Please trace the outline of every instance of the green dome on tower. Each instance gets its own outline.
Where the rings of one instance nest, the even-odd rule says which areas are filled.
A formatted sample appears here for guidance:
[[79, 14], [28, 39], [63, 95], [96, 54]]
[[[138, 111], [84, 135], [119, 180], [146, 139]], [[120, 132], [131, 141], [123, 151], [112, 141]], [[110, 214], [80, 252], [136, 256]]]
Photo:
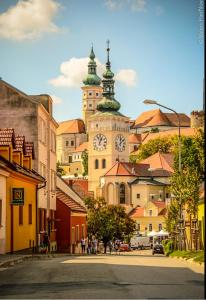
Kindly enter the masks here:
[[84, 84], [87, 85], [100, 85], [101, 83], [101, 79], [96, 73], [96, 63], [94, 59], [95, 59], [95, 55], [93, 50], [93, 46], [92, 46], [89, 58], [90, 58], [90, 60], [88, 64], [88, 73], [86, 77], [83, 81]]
[[103, 72], [103, 77], [104, 79], [102, 80], [103, 86], [103, 91], [102, 96], [103, 94], [103, 99], [97, 103], [97, 110], [101, 112], [108, 112], [119, 114], [118, 110], [119, 110], [121, 106], [119, 102], [114, 98], [114, 82], [115, 82], [113, 78], [114, 77], [114, 73], [111, 70], [111, 64], [109, 58], [109, 52], [110, 50], [109, 45], [109, 41], [106, 43], [108, 44], [107, 49], [107, 56], [106, 69], [104, 73]]

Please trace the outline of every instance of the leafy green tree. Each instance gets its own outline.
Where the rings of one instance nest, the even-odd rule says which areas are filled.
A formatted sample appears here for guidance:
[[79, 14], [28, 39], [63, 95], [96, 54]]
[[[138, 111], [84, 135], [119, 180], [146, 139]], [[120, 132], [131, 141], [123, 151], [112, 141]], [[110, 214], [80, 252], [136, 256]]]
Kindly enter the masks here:
[[145, 159], [159, 151], [163, 152], [164, 153], [170, 153], [173, 145], [172, 140], [171, 138], [157, 138], [149, 141], [145, 144], [141, 144], [138, 150], [137, 159], [139, 161]]
[[84, 200], [88, 210], [88, 217], [87, 221], [88, 231], [88, 237], [94, 236], [103, 242], [105, 251], [106, 254], [106, 248], [109, 241], [111, 240], [128, 238], [135, 230], [135, 222], [126, 214], [125, 210], [122, 206], [112, 205], [108, 205], [103, 198], [95, 199], [87, 198]]
[[[178, 154], [178, 148], [176, 144], [174, 151], [175, 153], [174, 169], [174, 173], [170, 180], [171, 188], [170, 188], [175, 200], [178, 204], [179, 208], [178, 217], [181, 218], [180, 213], [184, 208], [189, 214], [191, 219], [192, 217], [196, 219], [197, 218], [199, 198], [199, 191], [200, 185], [204, 177], [204, 136], [202, 131], [198, 131], [195, 137], [182, 137], [181, 142], [181, 172], [179, 172], [178, 161], [179, 157]], [[173, 216], [173, 221], [171, 217], [170, 222], [174, 222], [177, 216]]]
[[61, 166], [59, 160], [56, 165], [56, 171], [58, 176], [64, 176], [66, 173], [64, 170]]
[[85, 149], [82, 153], [82, 162], [84, 169], [84, 173], [83, 174], [84, 176], [88, 175], [88, 153]]

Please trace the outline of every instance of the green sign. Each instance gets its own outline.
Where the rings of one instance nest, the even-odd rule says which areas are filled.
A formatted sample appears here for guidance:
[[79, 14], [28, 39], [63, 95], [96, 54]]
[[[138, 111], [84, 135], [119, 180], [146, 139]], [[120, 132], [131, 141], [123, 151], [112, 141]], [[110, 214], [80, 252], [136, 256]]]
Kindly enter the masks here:
[[11, 204], [16, 205], [24, 205], [24, 188], [12, 188], [12, 199]]

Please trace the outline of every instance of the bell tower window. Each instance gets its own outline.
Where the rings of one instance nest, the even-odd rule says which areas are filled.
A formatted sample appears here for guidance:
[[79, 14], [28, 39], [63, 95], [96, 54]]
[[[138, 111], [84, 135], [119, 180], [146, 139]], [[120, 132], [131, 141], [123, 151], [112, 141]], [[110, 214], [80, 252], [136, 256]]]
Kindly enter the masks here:
[[97, 159], [95, 159], [95, 169], [99, 169], [99, 160]]
[[102, 167], [103, 169], [106, 168], [106, 159], [102, 159]]

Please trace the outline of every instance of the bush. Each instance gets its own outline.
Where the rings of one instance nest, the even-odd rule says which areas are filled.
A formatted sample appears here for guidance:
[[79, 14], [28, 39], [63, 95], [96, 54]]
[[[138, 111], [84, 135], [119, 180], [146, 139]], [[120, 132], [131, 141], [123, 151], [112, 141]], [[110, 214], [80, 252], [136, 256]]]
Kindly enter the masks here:
[[163, 240], [162, 242], [164, 249], [164, 251], [167, 257], [168, 256], [174, 251], [174, 245], [173, 240]]

